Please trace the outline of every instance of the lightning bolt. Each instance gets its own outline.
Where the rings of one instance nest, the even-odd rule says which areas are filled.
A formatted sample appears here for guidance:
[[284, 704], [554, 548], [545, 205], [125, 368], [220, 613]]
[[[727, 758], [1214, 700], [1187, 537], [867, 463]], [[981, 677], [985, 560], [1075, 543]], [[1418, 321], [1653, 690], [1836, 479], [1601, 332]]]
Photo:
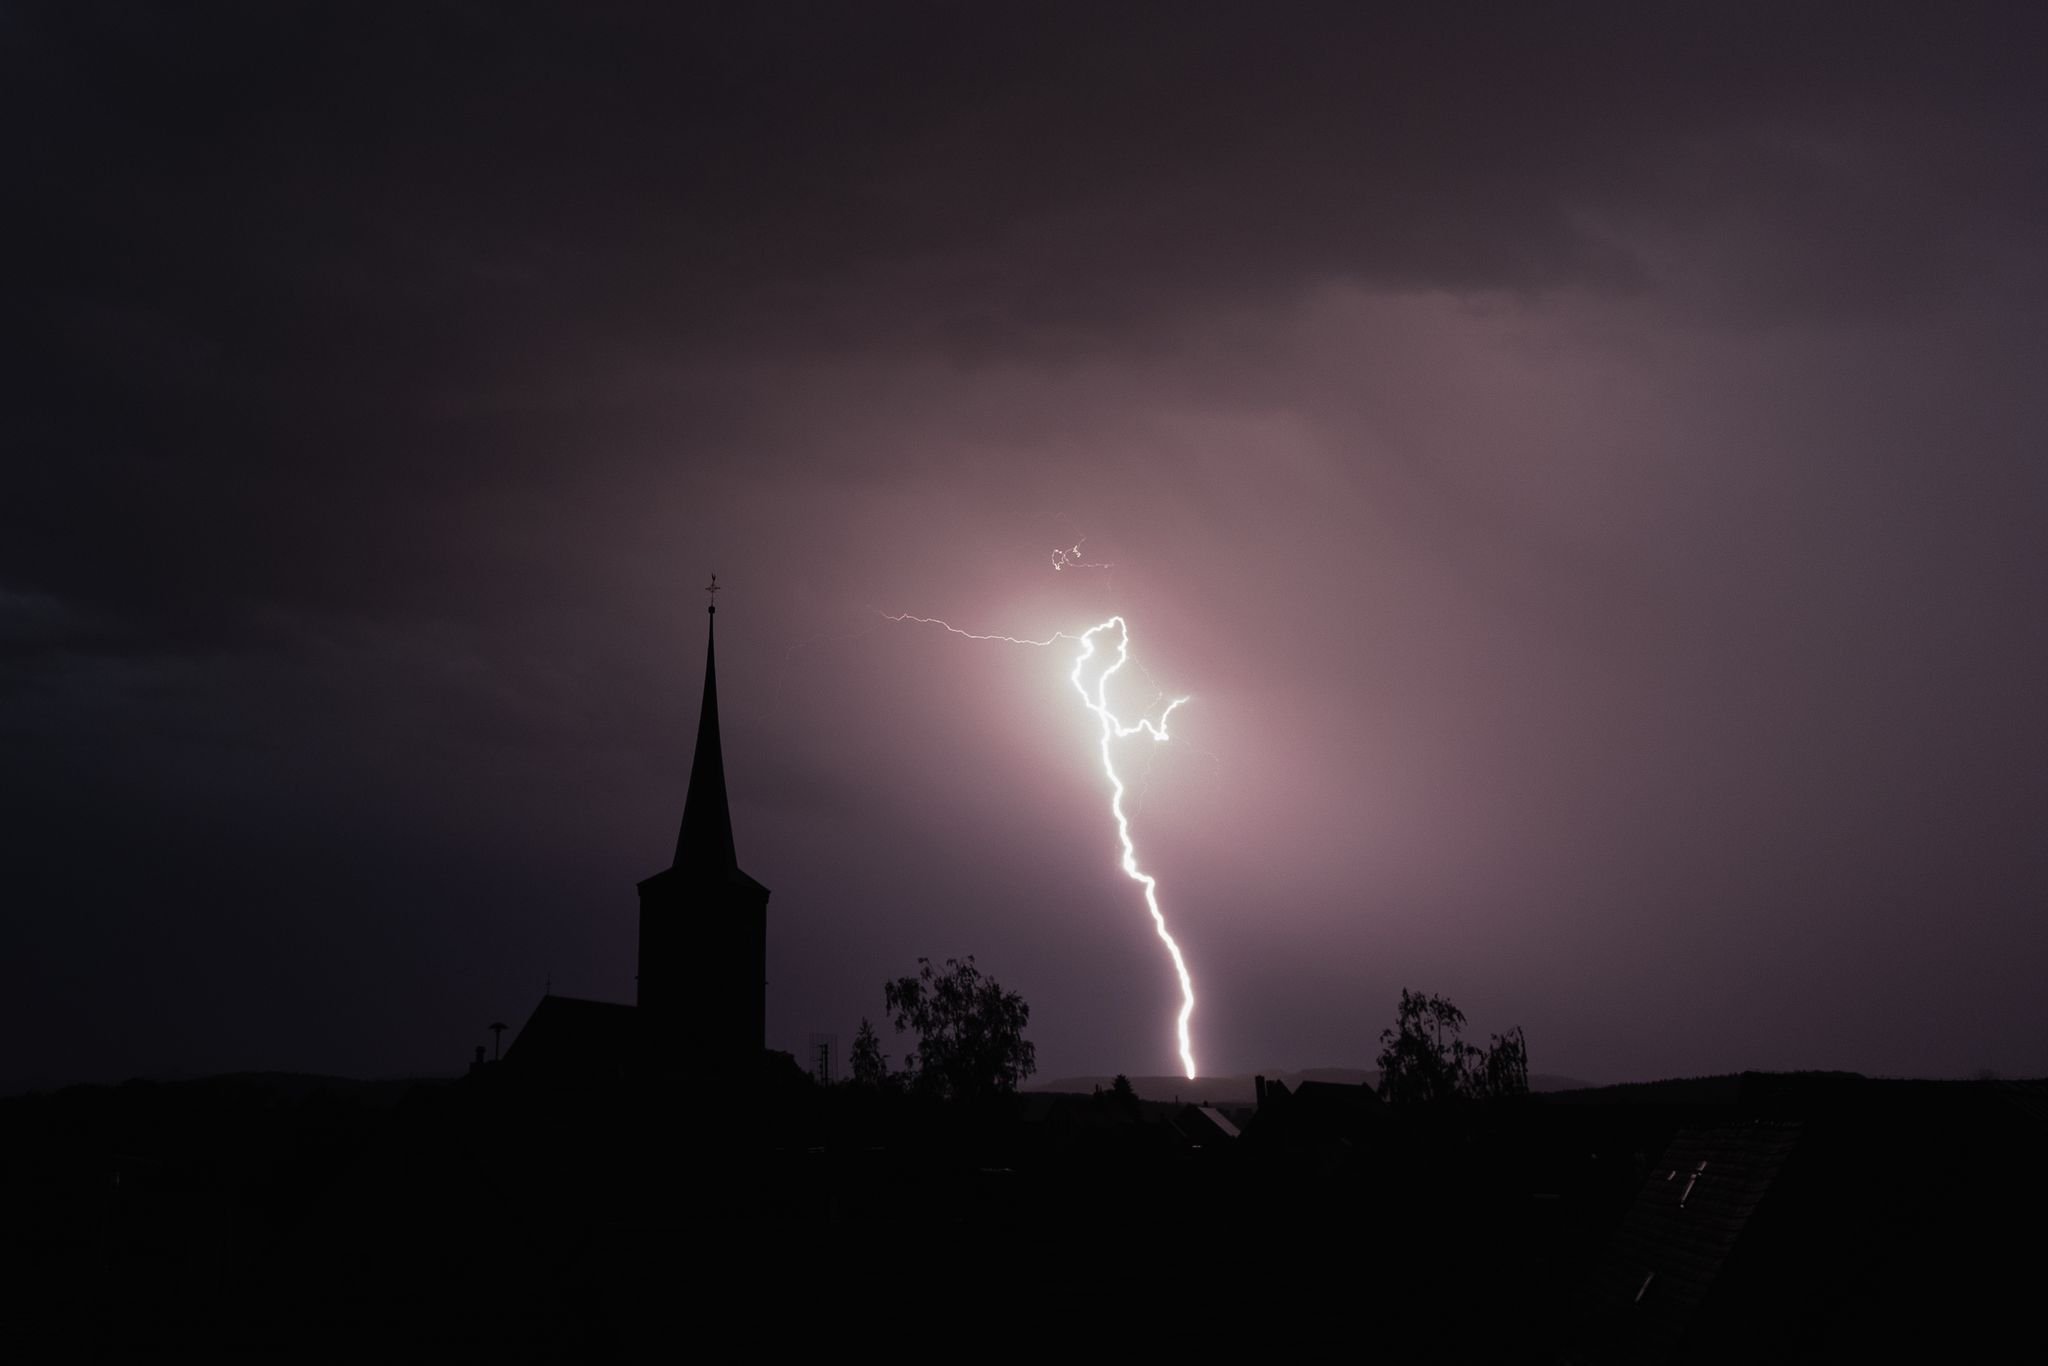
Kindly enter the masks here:
[[[1099, 754], [1111, 794], [1110, 810], [1117, 827], [1122, 872], [1143, 888], [1144, 899], [1158, 936], [1168, 951], [1181, 988], [1182, 1002], [1176, 1021], [1178, 1049], [1188, 1080], [1196, 1079], [1197, 1068], [1191, 1045], [1189, 1022], [1195, 1007], [1194, 985], [1182, 951], [1170, 932], [1159, 898], [1157, 880], [1140, 865], [1125, 806], [1126, 786], [1115, 764], [1114, 742], [1140, 734], [1149, 734], [1156, 744], [1169, 740], [1169, 716], [1188, 699], [1182, 696], [1169, 700], [1156, 719], [1142, 717], [1127, 724], [1109, 707], [1108, 682], [1129, 663], [1130, 632], [1124, 617], [1115, 615], [1079, 634], [1059, 631], [1043, 639], [968, 632], [940, 619], [903, 614], [882, 614], [892, 622], [934, 625], [965, 639], [1044, 647], [1065, 639], [1078, 642], [1080, 648], [1069, 678], [1081, 701], [1100, 723]], [[1084, 676], [1090, 663], [1099, 653], [1097, 637], [1114, 631], [1114, 660], [1095, 676], [1092, 690]]]
[[1070, 568], [1083, 569], [1113, 569], [1115, 564], [1108, 562], [1091, 562], [1083, 560], [1081, 547], [1085, 540], [1075, 542], [1071, 547], [1055, 548], [1051, 551], [1051, 562], [1054, 569], [1059, 572]]
[[940, 619], [917, 616], [909, 614], [883, 614], [888, 621], [899, 623], [913, 623], [939, 626], [950, 633], [972, 640], [983, 641], [995, 641], [1012, 644], [1037, 646], [1041, 647], [1048, 646], [1061, 639], [1081, 639], [1067, 632], [1056, 632], [1043, 640], [1022, 638], [998, 634], [977, 634], [960, 629]]

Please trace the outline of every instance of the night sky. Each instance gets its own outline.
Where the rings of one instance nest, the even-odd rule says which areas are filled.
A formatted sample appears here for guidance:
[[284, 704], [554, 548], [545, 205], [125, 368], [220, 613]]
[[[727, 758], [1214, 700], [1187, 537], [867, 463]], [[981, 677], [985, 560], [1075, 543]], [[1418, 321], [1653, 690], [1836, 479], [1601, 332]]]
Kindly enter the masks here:
[[[2042, 8], [1859, 4], [1523, 6], [58, 4], [0, 7], [8, 318], [0, 428], [0, 1078], [18, 1083], [277, 1068], [374, 1076], [458, 1070], [493, 1019], [519, 1025], [543, 991], [632, 999], [637, 881], [667, 864], [682, 808], [703, 669], [705, 579], [718, 572], [721, 706], [740, 863], [770, 889], [770, 1045], [790, 1049], [880, 1015], [883, 979], [965, 953], [1030, 1000], [1042, 1074], [1173, 1071], [1174, 979], [1116, 854], [1089, 718], [1067, 685], [1070, 650], [969, 642], [884, 612], [1033, 637], [1127, 616], [1133, 709], [1184, 692], [1171, 744], [1130, 750], [1135, 833], [1195, 972], [1205, 1072], [1369, 1064], [1403, 986], [1450, 994], [1480, 1033], [1524, 1025], [1534, 1069], [1602, 1081], [1793, 1066], [1939, 1076], [2048, 1073], [2048, 89]], [[1112, 569], [1053, 569], [1051, 550], [1075, 545]]]

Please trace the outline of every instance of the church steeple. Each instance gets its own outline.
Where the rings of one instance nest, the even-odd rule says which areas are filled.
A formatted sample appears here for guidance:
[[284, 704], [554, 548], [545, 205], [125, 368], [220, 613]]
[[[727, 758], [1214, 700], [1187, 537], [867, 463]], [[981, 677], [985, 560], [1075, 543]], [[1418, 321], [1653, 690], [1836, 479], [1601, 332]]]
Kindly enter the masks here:
[[744, 1065], [757, 1057], [765, 1042], [766, 910], [770, 892], [738, 867], [725, 780], [716, 689], [714, 604], [707, 625], [706, 668], [697, 739], [683, 817], [671, 866], [639, 883], [640, 923], [637, 999], [662, 1057], [689, 1058], [697, 1069]]
[[738, 869], [723, 767], [715, 673], [715, 602], [708, 607], [707, 656], [698, 732], [683, 816], [672, 866], [682, 873], [724, 879]]

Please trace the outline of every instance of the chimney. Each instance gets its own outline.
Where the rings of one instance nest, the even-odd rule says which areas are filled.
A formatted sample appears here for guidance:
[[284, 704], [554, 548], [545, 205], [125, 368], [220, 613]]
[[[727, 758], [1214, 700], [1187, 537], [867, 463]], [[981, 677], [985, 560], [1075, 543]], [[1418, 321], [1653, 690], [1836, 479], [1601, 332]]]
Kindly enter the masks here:
[[1266, 1103], [1266, 1080], [1263, 1075], [1255, 1075], [1254, 1079], [1256, 1103], [1259, 1108], [1263, 1109]]

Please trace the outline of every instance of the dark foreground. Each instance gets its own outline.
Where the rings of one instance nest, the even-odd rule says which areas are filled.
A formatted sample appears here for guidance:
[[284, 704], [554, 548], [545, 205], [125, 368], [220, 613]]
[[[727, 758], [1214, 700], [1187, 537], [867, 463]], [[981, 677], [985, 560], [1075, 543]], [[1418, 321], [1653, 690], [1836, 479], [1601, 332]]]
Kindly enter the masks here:
[[1842, 1075], [1728, 1077], [1407, 1111], [1380, 1105], [1359, 1087], [1309, 1086], [1223, 1118], [1109, 1096], [1023, 1097], [975, 1110], [811, 1084], [784, 1061], [721, 1087], [529, 1084], [497, 1068], [460, 1081], [372, 1085], [264, 1076], [69, 1090], [0, 1102], [5, 1336], [38, 1356], [623, 1361], [815, 1352], [1070, 1356], [1120, 1348], [1517, 1362], [1858, 1360], [1968, 1355], [2035, 1328], [2041, 1302], [2048, 1084], [1883, 1082]]

